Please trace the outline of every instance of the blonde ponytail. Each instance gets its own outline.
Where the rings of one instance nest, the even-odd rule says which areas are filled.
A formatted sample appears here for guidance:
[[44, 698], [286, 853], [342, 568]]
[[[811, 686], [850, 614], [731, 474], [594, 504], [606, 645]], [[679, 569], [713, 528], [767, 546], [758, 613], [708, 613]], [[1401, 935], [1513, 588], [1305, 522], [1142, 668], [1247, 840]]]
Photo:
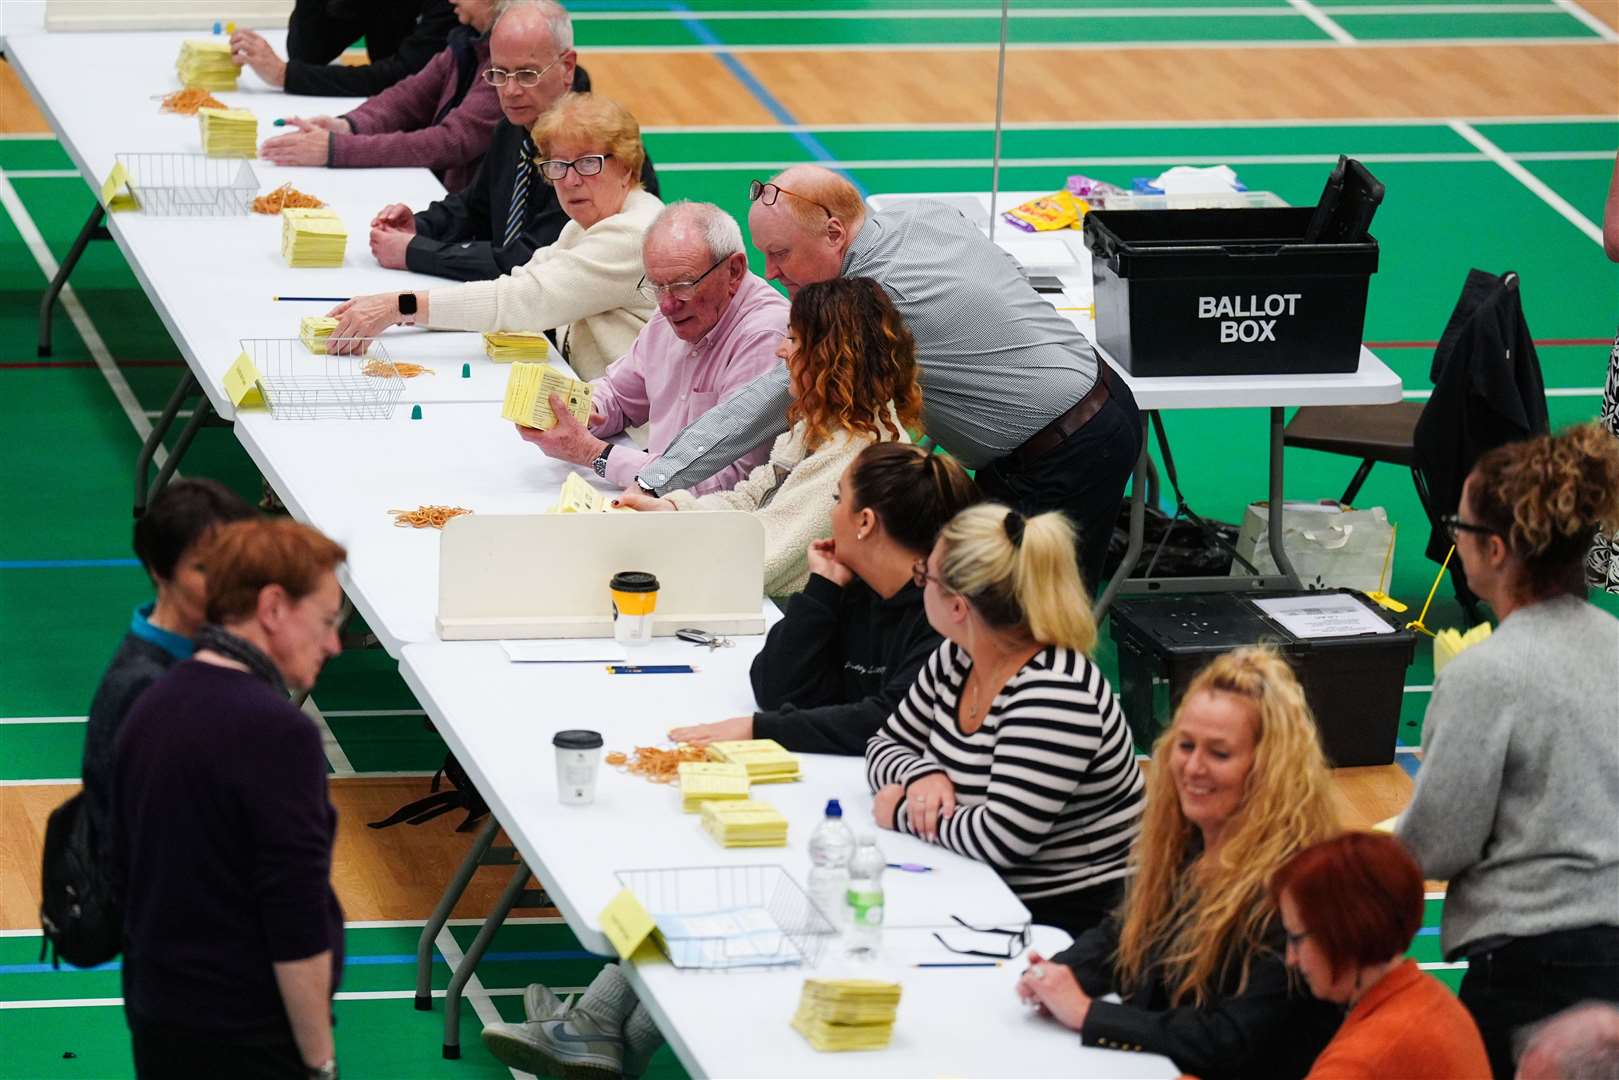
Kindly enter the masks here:
[[1061, 513], [1047, 512], [1028, 519], [1000, 504], [983, 504], [961, 511], [941, 532], [940, 573], [947, 588], [967, 598], [985, 621], [999, 628], [1020, 628], [1037, 642], [1089, 653], [1096, 643], [1097, 629], [1091, 603], [1083, 585], [1076, 558], [1076, 531]]

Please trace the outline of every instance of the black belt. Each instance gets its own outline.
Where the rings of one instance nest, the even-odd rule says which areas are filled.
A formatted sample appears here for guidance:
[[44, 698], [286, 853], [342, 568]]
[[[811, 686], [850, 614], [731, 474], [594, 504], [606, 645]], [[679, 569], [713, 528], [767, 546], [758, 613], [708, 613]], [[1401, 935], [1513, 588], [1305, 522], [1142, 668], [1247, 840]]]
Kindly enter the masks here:
[[1054, 449], [1089, 422], [1111, 397], [1107, 364], [1098, 357], [1098, 376], [1091, 390], [1065, 412], [1033, 435], [1020, 446], [1006, 456], [1015, 464], [1026, 465]]

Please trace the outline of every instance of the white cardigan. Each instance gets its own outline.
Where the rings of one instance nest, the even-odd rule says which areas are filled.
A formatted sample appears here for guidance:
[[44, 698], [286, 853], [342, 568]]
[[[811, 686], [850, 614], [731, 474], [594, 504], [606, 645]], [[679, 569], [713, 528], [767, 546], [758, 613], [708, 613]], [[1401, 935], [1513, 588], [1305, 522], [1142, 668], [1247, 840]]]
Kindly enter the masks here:
[[567, 359], [581, 380], [600, 377], [610, 363], [625, 354], [652, 314], [653, 306], [637, 289], [644, 272], [642, 250], [644, 235], [663, 206], [661, 200], [639, 188], [630, 190], [622, 210], [585, 229], [569, 220], [554, 243], [537, 250], [529, 262], [494, 280], [457, 284], [430, 290], [428, 298], [428, 325], [435, 329], [483, 331], [502, 330], [542, 331], [563, 328], [561, 340], [567, 342]]
[[830, 513], [842, 472], [865, 447], [877, 441], [911, 441], [890, 404], [882, 438], [864, 432], [856, 435], [845, 429], [834, 432], [815, 451], [806, 454], [804, 444], [805, 424], [801, 421], [775, 440], [768, 461], [757, 467], [732, 489], [696, 497], [686, 490], [671, 491], [668, 496], [678, 510], [737, 510], [755, 513], [765, 528], [764, 591], [768, 596], [783, 596], [802, 591], [808, 579], [807, 547], [814, 540], [830, 536]]

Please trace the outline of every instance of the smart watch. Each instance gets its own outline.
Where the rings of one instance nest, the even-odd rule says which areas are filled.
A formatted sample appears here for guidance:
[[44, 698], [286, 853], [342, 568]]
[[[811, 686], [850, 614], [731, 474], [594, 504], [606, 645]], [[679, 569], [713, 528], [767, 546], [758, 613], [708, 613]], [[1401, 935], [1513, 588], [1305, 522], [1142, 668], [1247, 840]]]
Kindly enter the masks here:
[[397, 302], [399, 311], [404, 325], [414, 325], [418, 309], [417, 299], [414, 292], [400, 293]]

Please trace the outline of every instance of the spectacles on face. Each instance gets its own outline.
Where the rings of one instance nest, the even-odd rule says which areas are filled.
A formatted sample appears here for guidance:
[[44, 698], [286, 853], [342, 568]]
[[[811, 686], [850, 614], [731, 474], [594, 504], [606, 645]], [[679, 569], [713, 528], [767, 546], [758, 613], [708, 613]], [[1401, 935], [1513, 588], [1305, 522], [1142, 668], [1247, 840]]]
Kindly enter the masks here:
[[977, 943], [986, 945], [983, 949], [957, 946], [948, 941], [938, 932], [932, 933], [936, 940], [946, 949], [952, 953], [998, 959], [1011, 959], [1023, 952], [1029, 945], [1032, 926], [1026, 925], [1020, 929], [1012, 930], [991, 927], [987, 928], [973, 926], [958, 916], [950, 915], [951, 920], [966, 930], [978, 935], [992, 935], [1005, 938], [1004, 942], [992, 946], [985, 942]]
[[585, 155], [572, 160], [550, 159], [538, 162], [538, 169], [545, 180], [555, 183], [562, 181], [571, 167], [581, 178], [601, 174], [605, 165], [605, 160], [614, 155], [608, 154]]
[[1447, 535], [1454, 544], [1458, 540], [1458, 532], [1469, 532], [1477, 534], [1500, 536], [1500, 532], [1493, 528], [1480, 524], [1465, 522], [1456, 514], [1448, 514], [1441, 517], [1440, 521]]
[[749, 194], [749, 202], [756, 201], [768, 206], [775, 205], [781, 194], [787, 194], [821, 208], [830, 220], [833, 216], [829, 208], [814, 200], [780, 187], [776, 184], [755, 179], [750, 181]]
[[643, 275], [637, 288], [642, 296], [655, 303], [665, 296], [681, 302], [690, 301], [701, 282], [729, 260], [730, 256], [726, 255], [719, 259], [694, 280], [661, 285], [651, 282]]
[[924, 589], [929, 581], [933, 582], [943, 591], [951, 591], [945, 583], [943, 579], [928, 572], [926, 559], [918, 559], [913, 563], [912, 572], [912, 583], [919, 589]]
[[528, 68], [509, 70], [493, 67], [486, 69], [482, 74], [484, 81], [490, 85], [499, 88], [503, 86], [509, 81], [514, 81], [520, 87], [531, 88], [537, 85], [545, 74], [561, 60], [561, 56], [539, 70]]

